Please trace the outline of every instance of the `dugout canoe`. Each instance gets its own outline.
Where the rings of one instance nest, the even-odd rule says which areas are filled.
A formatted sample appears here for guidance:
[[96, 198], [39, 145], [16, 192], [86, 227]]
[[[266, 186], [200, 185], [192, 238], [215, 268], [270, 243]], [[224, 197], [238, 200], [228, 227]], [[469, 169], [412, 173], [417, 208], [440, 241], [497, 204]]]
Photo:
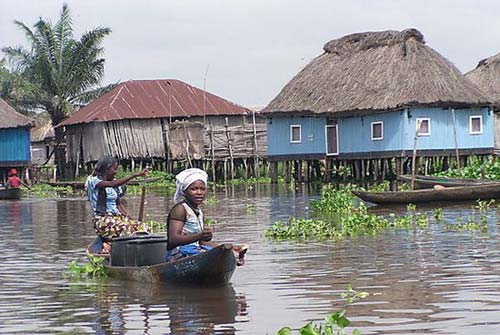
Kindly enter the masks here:
[[[451, 178], [440, 176], [430, 176], [416, 175], [414, 181], [414, 189], [425, 189], [432, 188], [436, 185], [441, 185], [446, 187], [469, 186], [474, 186], [487, 185], [497, 183], [499, 183], [500, 181], [491, 180], [485, 179], [461, 178]], [[412, 179], [411, 175], [398, 175], [397, 180], [405, 182], [410, 184]]]
[[98, 254], [102, 247], [102, 239], [98, 237], [87, 247], [87, 255], [91, 255], [104, 258], [104, 268], [109, 277], [125, 280], [158, 283], [188, 284], [200, 286], [218, 286], [227, 284], [231, 278], [236, 266], [236, 259], [234, 255], [232, 244], [222, 244], [206, 252], [194, 256], [186, 257], [170, 262], [164, 262], [147, 266], [112, 266], [109, 261], [109, 255]]
[[20, 199], [22, 195], [22, 192], [20, 188], [8, 188], [4, 189], [0, 189], [0, 200], [11, 200]]
[[420, 203], [433, 202], [456, 201], [469, 201], [495, 199], [500, 199], [500, 183], [492, 183], [490, 184], [471, 186], [445, 187], [441, 189], [425, 189], [410, 191], [386, 191], [382, 192], [362, 191], [352, 191], [353, 194], [365, 201], [377, 204], [397, 204]]

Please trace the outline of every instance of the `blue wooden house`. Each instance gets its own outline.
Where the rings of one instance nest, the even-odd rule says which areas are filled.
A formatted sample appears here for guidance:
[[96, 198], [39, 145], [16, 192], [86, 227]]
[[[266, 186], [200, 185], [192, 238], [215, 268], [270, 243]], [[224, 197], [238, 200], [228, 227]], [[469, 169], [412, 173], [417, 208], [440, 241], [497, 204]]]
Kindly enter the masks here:
[[33, 123], [31, 119], [17, 112], [8, 104], [4, 100], [0, 99], [0, 171], [5, 176], [7, 169], [12, 168], [19, 168], [28, 167], [30, 163], [30, 128], [32, 127]]
[[493, 104], [493, 110], [495, 117], [494, 127], [495, 131], [495, 152], [496, 154], [500, 153], [500, 116], [498, 112], [500, 111], [500, 53], [499, 53], [488, 58], [481, 60], [476, 67], [476, 68], [465, 74], [467, 78], [481, 88], [488, 98]]
[[314, 59], [287, 84], [262, 112], [268, 119], [268, 157], [270, 161], [309, 160], [329, 158], [340, 160], [404, 157], [411, 157], [416, 142], [419, 156], [439, 156], [454, 155], [489, 154], [495, 150], [494, 119], [489, 100], [481, 89], [464, 77], [456, 67], [434, 50], [425, 45], [423, 35], [414, 28], [402, 31], [387, 31], [352, 34], [329, 42], [324, 46], [324, 53]]

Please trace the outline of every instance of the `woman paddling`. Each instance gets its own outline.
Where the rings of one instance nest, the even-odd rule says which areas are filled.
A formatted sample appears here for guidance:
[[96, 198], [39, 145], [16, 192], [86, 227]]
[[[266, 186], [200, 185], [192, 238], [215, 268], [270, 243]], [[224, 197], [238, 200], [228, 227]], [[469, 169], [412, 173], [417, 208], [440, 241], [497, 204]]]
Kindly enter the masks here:
[[148, 173], [147, 169], [119, 179], [114, 179], [118, 168], [118, 161], [114, 158], [110, 156], [103, 156], [97, 163], [93, 175], [87, 180], [88, 195], [93, 211], [93, 224], [97, 234], [105, 240], [109, 240], [114, 237], [129, 236], [139, 232], [148, 232], [147, 227], [141, 222], [129, 218], [126, 212], [120, 210], [120, 201], [123, 191], [122, 191], [125, 184], [134, 178], [144, 176]]
[[[195, 255], [211, 249], [218, 244], [211, 242], [213, 235], [213, 231], [211, 227], [204, 227], [203, 214], [199, 206], [203, 203], [207, 195], [207, 184], [208, 176], [206, 172], [197, 168], [190, 168], [179, 173], [176, 177], [176, 192], [174, 196], [174, 201], [175, 205], [171, 209], [167, 218], [167, 226], [168, 236], [166, 261], [168, 261], [187, 256]], [[241, 247], [234, 247], [237, 259], [237, 265], [242, 265], [244, 262], [244, 256], [248, 248], [245, 246]]]

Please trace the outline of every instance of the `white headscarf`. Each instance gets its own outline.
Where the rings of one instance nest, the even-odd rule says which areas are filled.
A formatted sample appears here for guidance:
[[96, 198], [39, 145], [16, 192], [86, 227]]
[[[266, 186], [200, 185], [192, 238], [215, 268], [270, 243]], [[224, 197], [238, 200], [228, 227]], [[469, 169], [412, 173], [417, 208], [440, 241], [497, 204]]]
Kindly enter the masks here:
[[176, 183], [176, 191], [174, 197], [174, 203], [177, 203], [185, 199], [185, 190], [194, 182], [199, 180], [202, 181], [207, 185], [208, 180], [208, 176], [206, 172], [198, 168], [190, 168], [183, 171], [176, 175], [175, 179]]

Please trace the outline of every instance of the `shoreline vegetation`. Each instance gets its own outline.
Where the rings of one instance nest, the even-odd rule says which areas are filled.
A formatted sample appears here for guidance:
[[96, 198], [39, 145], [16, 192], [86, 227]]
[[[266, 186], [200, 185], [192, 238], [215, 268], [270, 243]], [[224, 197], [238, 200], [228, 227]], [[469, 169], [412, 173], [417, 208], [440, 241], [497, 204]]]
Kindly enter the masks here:
[[[500, 180], [500, 160], [492, 159], [484, 161], [479, 157], [473, 157], [470, 158], [467, 166], [460, 169], [452, 167], [446, 171], [431, 173], [431, 175], [457, 178], [466, 178]], [[41, 197], [64, 197], [79, 193], [83, 194], [83, 190], [74, 190], [69, 186], [52, 186], [44, 182], [40, 182], [33, 185], [28, 193], [30, 196]], [[174, 175], [169, 173], [157, 170], [153, 170], [148, 174], [148, 178], [152, 178], [157, 180], [146, 183], [147, 188], [153, 192], [163, 194], [172, 193], [175, 189]], [[271, 184], [271, 177], [265, 176], [257, 178], [237, 178], [229, 180], [224, 184], [218, 183], [209, 183], [210, 188], [214, 189], [230, 186], [245, 185], [250, 188], [258, 184]], [[369, 185], [363, 190], [378, 191], [388, 191], [390, 184], [389, 179], [378, 184], [369, 178], [363, 182]], [[129, 185], [126, 191], [130, 194], [140, 194], [142, 186], [141, 179], [138, 179], [139, 185]], [[350, 180], [345, 181], [340, 179], [323, 185], [350, 185], [354, 182]], [[294, 182], [286, 182], [284, 177], [280, 177], [277, 184], [295, 186]], [[116, 177], [118, 178], [130, 172], [121, 169]], [[408, 184], [402, 183], [399, 190], [408, 190], [410, 189]], [[78, 182], [84, 182], [87, 176], [83, 176], [73, 181]], [[317, 181], [315, 184], [322, 184]]]

